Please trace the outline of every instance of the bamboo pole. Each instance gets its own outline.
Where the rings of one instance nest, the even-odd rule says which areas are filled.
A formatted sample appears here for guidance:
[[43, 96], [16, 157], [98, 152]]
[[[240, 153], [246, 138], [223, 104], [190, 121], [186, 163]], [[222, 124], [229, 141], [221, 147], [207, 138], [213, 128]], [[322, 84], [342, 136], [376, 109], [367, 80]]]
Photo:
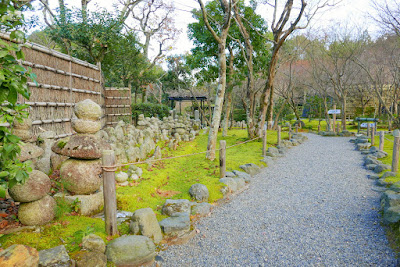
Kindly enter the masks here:
[[221, 178], [225, 177], [226, 173], [226, 141], [224, 140], [220, 140], [220, 150], [219, 154], [220, 170], [220, 178]]
[[[116, 202], [115, 179], [115, 170], [107, 170], [103, 168], [103, 187], [104, 201], [105, 229], [107, 234], [112, 236], [118, 234], [117, 223], [117, 206]], [[115, 162], [115, 156], [113, 150], [103, 150], [102, 157], [102, 162], [103, 166], [114, 166]]]
[[[47, 84], [43, 84], [39, 83], [38, 84], [31, 82], [29, 82], [27, 83], [29, 87], [33, 87], [49, 89], [59, 90], [70, 91], [71, 89], [68, 87], [51, 85]], [[101, 95], [101, 92], [97, 92], [88, 90], [72, 88], [72, 93], [73, 92], [83, 93], [97, 95]]]
[[[47, 66], [30, 62], [20, 60], [19, 62], [23, 65], [38, 69], [40, 69], [53, 72], [58, 74], [62, 74], [63, 75], [81, 79], [97, 83], [100, 83], [100, 80], [95, 79], [87, 76], [77, 74], [72, 72], [71, 68], [70, 67], [68, 72]], [[72, 64], [72, 60], [70, 60], [69, 63]]]

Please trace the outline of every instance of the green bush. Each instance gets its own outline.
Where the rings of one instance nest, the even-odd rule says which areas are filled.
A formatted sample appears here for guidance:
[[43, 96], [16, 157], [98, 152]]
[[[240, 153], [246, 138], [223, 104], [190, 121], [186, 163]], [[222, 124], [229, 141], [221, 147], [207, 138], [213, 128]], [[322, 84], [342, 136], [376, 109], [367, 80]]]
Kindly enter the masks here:
[[374, 107], [366, 107], [364, 111], [364, 116], [362, 113], [362, 108], [360, 107], [356, 107], [355, 110], [355, 117], [361, 117], [370, 118], [374, 117], [375, 109]]
[[132, 116], [133, 120], [137, 121], [138, 117], [140, 114], [144, 114], [145, 117], [157, 117], [161, 119], [165, 117], [169, 116], [169, 107], [165, 105], [160, 104], [146, 103], [141, 103], [132, 106]]
[[[28, 78], [35, 82], [36, 76], [28, 69], [19, 64], [18, 60], [24, 60], [24, 55], [22, 51], [22, 44], [11, 42], [8, 43], [0, 39], [0, 124], [4, 124], [8, 123], [11, 127], [0, 126], [0, 197], [5, 197], [5, 193], [6, 189], [20, 183], [24, 183], [29, 177], [28, 171], [31, 172], [30, 161], [22, 163], [18, 160], [18, 156], [21, 150], [19, 146], [20, 138], [12, 134], [11, 129], [15, 121], [20, 122], [28, 116], [27, 105], [17, 103], [19, 94], [28, 101], [30, 94], [27, 84]], [[23, 32], [18, 29], [22, 26], [24, 21], [21, 11], [26, 8], [24, 1], [17, 1], [5, 0], [0, 2], [0, 30], [10, 33], [10, 39], [25, 42], [25, 36]]]

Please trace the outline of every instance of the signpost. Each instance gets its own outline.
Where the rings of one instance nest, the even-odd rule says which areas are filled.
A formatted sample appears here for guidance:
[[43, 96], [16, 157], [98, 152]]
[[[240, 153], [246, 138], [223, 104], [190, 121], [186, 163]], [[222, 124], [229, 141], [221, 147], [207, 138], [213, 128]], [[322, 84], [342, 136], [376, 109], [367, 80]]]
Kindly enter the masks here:
[[375, 123], [362, 123], [360, 125], [361, 128], [368, 128], [368, 124], [369, 124], [369, 127], [374, 127], [375, 129], [376, 125]]
[[330, 129], [334, 132], [336, 132], [336, 115], [341, 113], [341, 110], [340, 109], [336, 109], [336, 105], [333, 105], [333, 109], [328, 111], [328, 114], [332, 114], [333, 116], [333, 122], [332, 129]]
[[357, 134], [358, 132], [359, 134], [361, 126], [363, 128], [374, 127], [376, 130], [377, 126], [376, 124], [380, 120], [376, 118], [362, 118], [358, 117], [354, 120], [358, 123], [358, 127]]
[[328, 110], [328, 114], [341, 114], [341, 110], [339, 109], [334, 109], [332, 110]]

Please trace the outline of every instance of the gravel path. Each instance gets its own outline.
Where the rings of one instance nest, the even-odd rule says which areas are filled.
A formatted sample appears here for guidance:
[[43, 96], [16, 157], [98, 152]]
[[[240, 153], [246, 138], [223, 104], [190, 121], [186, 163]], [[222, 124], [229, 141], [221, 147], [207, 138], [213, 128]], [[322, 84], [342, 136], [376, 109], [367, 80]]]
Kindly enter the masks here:
[[159, 254], [164, 260], [162, 266], [314, 266], [395, 266], [397, 262], [394, 253], [389, 246], [378, 217], [379, 203], [379, 193], [371, 190], [372, 182], [365, 177], [369, 173], [361, 167], [362, 157], [348, 141], [348, 138], [333, 138], [308, 135], [309, 141], [297, 147], [291, 148], [285, 157], [277, 159], [274, 164], [255, 177], [248, 190], [234, 197], [232, 201], [215, 209], [210, 217], [203, 218], [197, 227], [201, 232], [184, 246], [172, 246]]

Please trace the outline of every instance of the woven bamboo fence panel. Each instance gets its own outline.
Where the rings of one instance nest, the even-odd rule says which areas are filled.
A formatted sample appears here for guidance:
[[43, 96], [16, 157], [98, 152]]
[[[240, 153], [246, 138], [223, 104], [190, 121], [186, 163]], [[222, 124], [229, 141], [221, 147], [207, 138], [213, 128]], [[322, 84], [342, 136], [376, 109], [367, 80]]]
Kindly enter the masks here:
[[115, 126], [118, 122], [122, 120], [131, 124], [132, 123], [131, 104], [131, 90], [128, 88], [117, 88], [107, 87], [105, 90], [105, 112], [107, 119], [107, 126]]
[[[25, 55], [25, 60], [20, 62], [25, 68], [30, 67], [37, 76], [36, 83], [31, 81], [27, 84], [32, 92], [28, 102], [20, 96], [19, 102], [28, 104], [30, 107], [30, 117], [33, 122], [32, 134], [37, 134], [44, 130], [50, 130], [55, 132], [58, 138], [74, 134], [71, 124], [71, 120], [74, 116], [73, 111], [74, 104], [85, 99], [90, 99], [102, 106], [104, 115], [104, 89], [102, 85], [101, 71], [99, 67], [94, 65], [40, 45], [28, 42], [22, 49]], [[8, 35], [0, 33], [0, 38], [6, 41], [10, 41]], [[103, 126], [105, 125], [106, 117], [102, 116], [102, 122]]]

